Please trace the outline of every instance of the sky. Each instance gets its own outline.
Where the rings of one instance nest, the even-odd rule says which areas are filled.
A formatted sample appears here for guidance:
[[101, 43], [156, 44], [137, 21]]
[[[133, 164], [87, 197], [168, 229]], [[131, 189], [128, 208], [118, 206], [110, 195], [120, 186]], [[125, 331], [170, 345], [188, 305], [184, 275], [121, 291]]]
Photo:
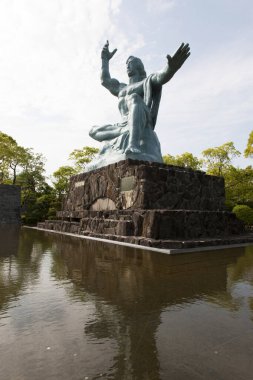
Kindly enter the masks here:
[[[110, 62], [110, 75], [127, 84], [126, 60], [130, 54], [141, 58], [148, 75], [165, 67], [167, 54], [173, 55], [182, 42], [189, 42], [191, 49], [191, 56], [171, 80], [164, 87], [156, 128], [156, 132], [161, 143], [162, 154], [181, 154], [188, 151], [199, 157], [204, 149], [221, 145], [232, 140], [239, 151], [244, 152], [249, 134], [253, 126], [253, 0], [234, 1], [230, 0], [134, 0], [0, 0], [0, 130], [14, 138], [21, 146], [33, 148], [36, 153], [42, 153], [46, 158], [46, 172], [49, 176], [62, 165], [70, 164], [68, 157], [73, 150], [88, 146], [101, 147], [100, 143], [89, 137], [89, 130], [94, 125], [112, 124], [120, 121], [117, 100], [100, 84], [101, 50], [107, 39], [110, 43], [110, 50], [119, 49]], [[252, 164], [252, 160], [241, 157], [233, 163], [242, 167]]]

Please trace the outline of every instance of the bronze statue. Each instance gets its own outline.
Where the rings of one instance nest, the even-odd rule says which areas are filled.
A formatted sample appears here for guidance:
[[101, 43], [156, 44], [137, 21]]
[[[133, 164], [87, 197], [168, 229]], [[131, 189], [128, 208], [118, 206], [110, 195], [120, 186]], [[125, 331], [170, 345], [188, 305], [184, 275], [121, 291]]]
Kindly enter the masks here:
[[109, 70], [109, 61], [113, 57], [117, 50], [109, 51], [109, 40], [102, 49], [101, 57], [102, 61], [101, 80], [102, 85], [110, 91], [113, 95], [118, 97], [119, 101], [119, 109], [122, 118], [122, 122], [113, 125], [109, 124], [101, 126], [93, 126], [89, 134], [92, 138], [105, 143], [97, 158], [93, 162], [88, 165], [86, 170], [91, 170], [115, 162], [128, 158], [150, 161], [162, 162], [162, 158], [159, 141], [154, 131], [161, 97], [162, 86], [169, 81], [183, 64], [190, 54], [190, 48], [188, 44], [182, 44], [173, 56], [167, 55], [167, 61], [166, 66], [162, 70], [147, 76], [142, 62], [139, 58], [131, 56], [126, 60], [127, 71], [129, 78], [129, 84], [121, 83], [117, 79], [111, 78]]

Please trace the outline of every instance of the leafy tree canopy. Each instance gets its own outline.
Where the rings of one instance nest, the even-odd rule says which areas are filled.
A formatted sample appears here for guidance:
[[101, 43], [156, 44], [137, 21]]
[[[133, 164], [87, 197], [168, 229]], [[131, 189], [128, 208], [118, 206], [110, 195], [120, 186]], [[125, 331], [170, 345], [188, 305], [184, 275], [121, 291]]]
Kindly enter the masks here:
[[238, 205], [234, 207], [232, 211], [236, 214], [237, 218], [241, 220], [247, 225], [253, 225], [253, 209], [246, 205]]
[[248, 157], [253, 157], [253, 132], [252, 130], [249, 136], [246, 148], [244, 152], [244, 156], [247, 158]]
[[8, 183], [17, 184], [17, 176], [22, 173], [30, 174], [30, 177], [34, 175], [39, 172], [42, 173], [44, 170], [44, 157], [40, 154], [35, 154], [32, 149], [23, 147], [17, 144], [17, 143], [12, 137], [0, 132], [0, 182], [4, 183]]
[[70, 177], [76, 174], [77, 174], [77, 169], [71, 166], [60, 166], [53, 174], [53, 184], [56, 191], [58, 197], [62, 200], [63, 195], [65, 195], [68, 190]]
[[86, 146], [81, 149], [76, 149], [72, 152], [71, 152], [68, 159], [74, 162], [74, 166], [77, 172], [82, 172], [84, 169], [85, 165], [91, 161], [95, 156], [98, 152], [99, 150], [100, 149], [87, 146]]
[[232, 207], [238, 204], [246, 204], [252, 207], [253, 205], [253, 169], [251, 165], [245, 168], [237, 168], [231, 165], [225, 169], [223, 174], [225, 181], [226, 200]]
[[203, 151], [202, 154], [204, 158], [203, 162], [208, 174], [221, 176], [226, 168], [231, 165], [231, 162], [233, 158], [239, 156], [240, 152], [234, 147], [234, 143], [232, 142], [228, 142], [218, 147], [213, 148], [209, 148]]
[[187, 152], [184, 153], [180, 155], [173, 156], [169, 154], [163, 156], [164, 163], [169, 164], [167, 165], [172, 165], [190, 168], [194, 170], [198, 170], [201, 169], [202, 165], [202, 160], [201, 160], [196, 157], [192, 155], [194, 154]]
[[96, 148], [86, 146], [80, 149], [76, 149], [69, 154], [69, 160], [73, 161], [73, 166], [68, 165], [59, 167], [53, 174], [53, 179], [52, 181], [58, 197], [61, 201], [63, 197], [67, 192], [69, 185], [70, 177], [76, 174], [83, 172], [86, 164], [90, 162], [95, 156], [99, 150]]
[[170, 165], [181, 166], [186, 168], [190, 168], [194, 170], [197, 170], [201, 169], [202, 165], [202, 161], [200, 160], [191, 153], [187, 152], [183, 153], [183, 154], [175, 156], [171, 156], [170, 154], [165, 154], [167, 155], [163, 156], [163, 160], [165, 164]]

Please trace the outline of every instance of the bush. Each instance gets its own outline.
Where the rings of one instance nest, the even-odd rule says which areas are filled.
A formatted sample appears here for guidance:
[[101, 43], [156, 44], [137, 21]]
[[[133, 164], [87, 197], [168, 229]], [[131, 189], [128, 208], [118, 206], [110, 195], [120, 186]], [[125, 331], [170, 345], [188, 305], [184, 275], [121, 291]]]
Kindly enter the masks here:
[[247, 225], [253, 225], [253, 209], [246, 205], [237, 205], [233, 208], [232, 212], [236, 214], [237, 218], [241, 220]]

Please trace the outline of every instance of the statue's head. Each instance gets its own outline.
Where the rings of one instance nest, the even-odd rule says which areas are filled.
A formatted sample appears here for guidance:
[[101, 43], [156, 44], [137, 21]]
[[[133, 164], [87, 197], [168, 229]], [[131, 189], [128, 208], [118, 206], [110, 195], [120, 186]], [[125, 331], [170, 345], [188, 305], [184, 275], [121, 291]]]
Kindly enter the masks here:
[[126, 62], [127, 66], [127, 71], [129, 76], [132, 76], [136, 69], [140, 77], [140, 79], [142, 79], [146, 78], [146, 74], [143, 63], [142, 63], [141, 59], [138, 58], [133, 56], [130, 56], [127, 60]]

